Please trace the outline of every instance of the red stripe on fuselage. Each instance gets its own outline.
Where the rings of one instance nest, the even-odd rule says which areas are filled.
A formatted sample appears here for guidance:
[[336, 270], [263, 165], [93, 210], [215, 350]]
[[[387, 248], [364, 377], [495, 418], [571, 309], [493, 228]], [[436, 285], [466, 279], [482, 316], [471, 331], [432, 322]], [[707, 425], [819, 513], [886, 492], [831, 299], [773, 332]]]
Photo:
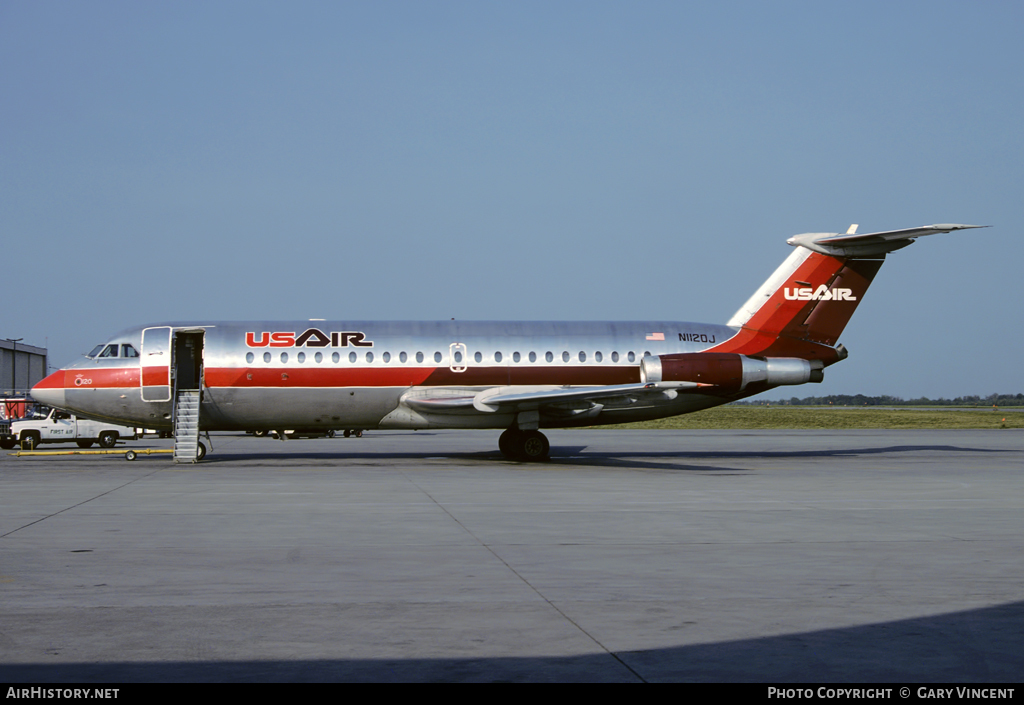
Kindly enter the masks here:
[[61, 389], [65, 388], [65, 378], [67, 371], [62, 369], [49, 375], [34, 385], [34, 388], [49, 389]]
[[[213, 388], [304, 387], [319, 388], [370, 387], [551, 385], [609, 385], [635, 382], [639, 380], [639, 371], [635, 365], [593, 366], [549, 366], [493, 367], [471, 366], [458, 373], [447, 367], [426, 367], [272, 368], [246, 368], [212, 367], [205, 370], [204, 378], [206, 386]], [[139, 388], [140, 368], [61, 369], [35, 385], [40, 388]], [[169, 384], [167, 367], [145, 368], [142, 373], [146, 386], [165, 386]]]
[[142, 378], [144, 386], [168, 386], [170, 382], [169, 370], [167, 366], [156, 366], [154, 367], [146, 367], [142, 369]]
[[606, 385], [639, 381], [639, 369], [634, 366], [539, 366], [501, 367], [468, 367], [462, 372], [456, 372], [447, 367], [433, 368], [414, 367], [288, 368], [208, 368], [205, 373], [206, 385], [212, 388], [281, 387], [338, 387], [489, 386], [524, 385]]

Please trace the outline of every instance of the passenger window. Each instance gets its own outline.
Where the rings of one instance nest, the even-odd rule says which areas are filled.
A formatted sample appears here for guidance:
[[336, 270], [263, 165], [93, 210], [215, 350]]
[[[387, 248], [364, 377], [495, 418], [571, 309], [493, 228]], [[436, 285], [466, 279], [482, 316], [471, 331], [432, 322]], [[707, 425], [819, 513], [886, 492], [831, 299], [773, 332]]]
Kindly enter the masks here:
[[404, 352], [400, 352], [399, 356], [399, 360], [402, 364], [403, 363], [407, 362], [408, 357], [406, 352], [402, 351]]
[[417, 352], [416, 355], [416, 362], [418, 363], [422, 363], [424, 359], [424, 356], [422, 352]]
[[265, 363], [269, 363], [271, 361], [271, 357], [272, 357], [270, 352], [265, 352], [263, 356], [263, 359]]
[[482, 361], [482, 355], [480, 352], [476, 352], [474, 356], [474, 359], [476, 363], [481, 363]]
[[585, 362], [586, 360], [586, 353], [582, 351], [580, 351], [578, 355], [578, 358], [580, 362]]
[[321, 363], [323, 359], [323, 356], [321, 352], [317, 352], [314, 357], [316, 363]]
[[365, 359], [367, 363], [372, 363], [374, 358], [373, 353], [371, 352], [367, 352], [365, 356]]
[[570, 359], [570, 355], [567, 351], [563, 351], [562, 356], [562, 361], [567, 363]]
[[617, 363], [619, 360], [619, 355], [617, 351], [613, 351], [611, 355], [611, 357], [612, 361]]
[[536, 362], [537, 357], [535, 352], [530, 351], [529, 356], [528, 355], [530, 363]]
[[434, 361], [439, 364], [442, 360], [442, 356], [440, 352], [435, 352], [434, 357]]
[[349, 361], [354, 364], [357, 360], [357, 355], [354, 351], [349, 353]]
[[512, 358], [513, 358], [513, 362], [518, 363], [520, 362], [521, 357], [519, 352], [517, 351], [518, 352], [514, 352]]
[[549, 351], [545, 353], [545, 358], [546, 362], [551, 363], [553, 360], [553, 353]]
[[595, 361], [598, 362], [602, 362], [603, 358], [603, 354], [599, 351], [595, 353]]
[[251, 364], [254, 360], [254, 355], [251, 351], [246, 354], [246, 362]]
[[305, 359], [305, 353], [303, 352], [299, 352], [297, 356], [297, 361], [300, 363], [304, 363]]
[[498, 363], [502, 362], [503, 356], [501, 352], [495, 352], [494, 357], [495, 362]]
[[332, 354], [332, 362], [337, 364], [340, 360], [340, 355], [337, 351]]
[[390, 353], [388, 352], [384, 352], [382, 356], [382, 361], [385, 363], [389, 363], [391, 358]]
[[627, 356], [628, 361], [630, 362], [634, 362], [635, 360], [635, 355], [633, 351], [630, 351]]

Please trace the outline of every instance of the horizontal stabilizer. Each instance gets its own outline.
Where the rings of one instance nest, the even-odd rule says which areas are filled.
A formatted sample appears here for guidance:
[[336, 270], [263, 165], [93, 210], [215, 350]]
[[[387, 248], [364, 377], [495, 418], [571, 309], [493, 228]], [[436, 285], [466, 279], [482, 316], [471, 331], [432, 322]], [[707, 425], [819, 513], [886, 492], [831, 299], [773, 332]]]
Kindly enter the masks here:
[[[835, 256], [858, 257], [881, 255], [910, 245], [918, 237], [939, 233], [946, 233], [961, 230], [988, 227], [984, 226], [957, 224], [937, 224], [913, 228], [862, 234], [844, 233], [809, 233], [793, 236], [787, 240], [788, 244], [806, 248], [818, 253]], [[851, 226], [851, 230], [855, 230], [855, 226]]]

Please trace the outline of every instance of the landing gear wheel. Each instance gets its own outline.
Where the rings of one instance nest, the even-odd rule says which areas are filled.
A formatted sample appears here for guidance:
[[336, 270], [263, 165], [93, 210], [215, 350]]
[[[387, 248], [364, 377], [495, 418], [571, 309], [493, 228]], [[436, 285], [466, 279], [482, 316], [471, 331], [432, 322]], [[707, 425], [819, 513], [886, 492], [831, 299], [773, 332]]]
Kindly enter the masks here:
[[89, 440], [80, 440], [75, 442], [79, 448], [86, 449], [92, 446], [93, 442]]
[[534, 430], [524, 431], [517, 429], [508, 429], [499, 436], [499, 449], [507, 459], [531, 462], [544, 460], [548, 458], [550, 447], [548, 439], [541, 432]]
[[500, 436], [498, 442], [500, 452], [509, 460], [514, 460], [518, 459], [517, 449], [521, 443], [519, 437], [523, 434], [517, 429], [506, 429]]
[[344, 438], [349, 438], [351, 435], [352, 431], [349, 429], [345, 429], [343, 433]]
[[110, 431], [106, 431], [101, 433], [98, 439], [98, 445], [103, 448], [112, 448], [115, 446], [118, 436], [117, 432]]
[[196, 462], [200, 462], [205, 458], [207, 451], [206, 446], [202, 442], [198, 442], [197, 449]]
[[328, 430], [325, 434], [327, 438], [334, 438], [336, 434], [334, 430]]
[[363, 431], [362, 429], [358, 429], [354, 431], [354, 435], [358, 438], [361, 438], [363, 435]]
[[550, 447], [549, 442], [543, 434], [535, 430], [523, 432], [520, 448], [520, 453], [523, 459], [531, 462], [544, 460], [548, 458]]

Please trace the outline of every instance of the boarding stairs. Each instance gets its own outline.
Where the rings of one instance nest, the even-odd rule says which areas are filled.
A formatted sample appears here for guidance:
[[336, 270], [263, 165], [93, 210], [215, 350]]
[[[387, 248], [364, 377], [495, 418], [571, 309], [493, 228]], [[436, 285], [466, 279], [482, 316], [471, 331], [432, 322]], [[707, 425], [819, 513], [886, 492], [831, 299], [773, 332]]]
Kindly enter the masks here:
[[176, 398], [174, 416], [174, 445], [173, 458], [176, 463], [197, 463], [199, 435], [200, 390], [178, 390]]

